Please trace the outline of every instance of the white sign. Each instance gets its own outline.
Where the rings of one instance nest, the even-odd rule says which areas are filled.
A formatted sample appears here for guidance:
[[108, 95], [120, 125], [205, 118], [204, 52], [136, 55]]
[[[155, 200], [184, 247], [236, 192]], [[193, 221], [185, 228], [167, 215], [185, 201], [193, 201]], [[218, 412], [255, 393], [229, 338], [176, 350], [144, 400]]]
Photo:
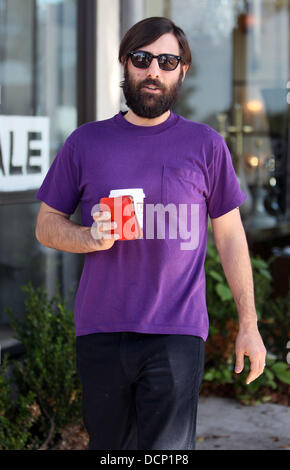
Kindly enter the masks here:
[[49, 118], [41, 116], [0, 116], [0, 192], [5, 192], [29, 190], [39, 188], [49, 168]]

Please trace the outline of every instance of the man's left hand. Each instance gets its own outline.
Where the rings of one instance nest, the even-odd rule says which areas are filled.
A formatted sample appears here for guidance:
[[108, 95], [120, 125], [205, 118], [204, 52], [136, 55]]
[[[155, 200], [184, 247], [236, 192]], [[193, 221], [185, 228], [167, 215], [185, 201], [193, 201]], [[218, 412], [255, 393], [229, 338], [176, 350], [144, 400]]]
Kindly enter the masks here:
[[246, 384], [249, 384], [263, 373], [264, 368], [266, 364], [266, 354], [267, 352], [257, 327], [251, 327], [253, 328], [240, 329], [236, 338], [235, 350], [236, 358], [235, 372], [239, 373], [243, 370], [244, 366], [244, 356], [249, 356], [250, 362], [250, 372], [246, 380]]

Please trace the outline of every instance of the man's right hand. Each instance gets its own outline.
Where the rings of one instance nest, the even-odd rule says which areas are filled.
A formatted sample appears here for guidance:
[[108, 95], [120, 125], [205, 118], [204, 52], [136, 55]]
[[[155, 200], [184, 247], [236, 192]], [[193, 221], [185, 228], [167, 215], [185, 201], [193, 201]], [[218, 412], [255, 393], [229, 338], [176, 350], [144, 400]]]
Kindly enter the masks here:
[[104, 211], [102, 212], [95, 212], [92, 216], [95, 222], [93, 224], [91, 228], [91, 235], [95, 243], [96, 247], [96, 251], [106, 250], [112, 247], [116, 240], [121, 237], [117, 234], [110, 234], [111, 230], [116, 228], [117, 225], [116, 222], [111, 222], [111, 213], [108, 211]]

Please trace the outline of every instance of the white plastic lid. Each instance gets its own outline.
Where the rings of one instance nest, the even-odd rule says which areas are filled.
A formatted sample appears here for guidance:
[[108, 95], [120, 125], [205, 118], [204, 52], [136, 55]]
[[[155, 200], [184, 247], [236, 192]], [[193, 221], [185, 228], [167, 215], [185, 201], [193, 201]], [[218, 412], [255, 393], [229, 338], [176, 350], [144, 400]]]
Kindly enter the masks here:
[[136, 201], [141, 199], [143, 200], [145, 196], [144, 191], [143, 193], [143, 188], [129, 188], [127, 189], [115, 189], [110, 191], [109, 197], [116, 197], [124, 195], [129, 195], [133, 197]]

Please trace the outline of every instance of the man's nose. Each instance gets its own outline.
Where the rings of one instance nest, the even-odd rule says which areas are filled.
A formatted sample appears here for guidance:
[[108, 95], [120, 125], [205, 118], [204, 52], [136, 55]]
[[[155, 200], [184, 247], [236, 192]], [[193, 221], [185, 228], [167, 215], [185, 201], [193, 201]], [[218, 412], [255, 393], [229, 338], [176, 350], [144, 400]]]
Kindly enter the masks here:
[[147, 75], [155, 76], [159, 76], [160, 72], [159, 63], [158, 65], [158, 60], [157, 58], [153, 58], [150, 65], [147, 70]]

